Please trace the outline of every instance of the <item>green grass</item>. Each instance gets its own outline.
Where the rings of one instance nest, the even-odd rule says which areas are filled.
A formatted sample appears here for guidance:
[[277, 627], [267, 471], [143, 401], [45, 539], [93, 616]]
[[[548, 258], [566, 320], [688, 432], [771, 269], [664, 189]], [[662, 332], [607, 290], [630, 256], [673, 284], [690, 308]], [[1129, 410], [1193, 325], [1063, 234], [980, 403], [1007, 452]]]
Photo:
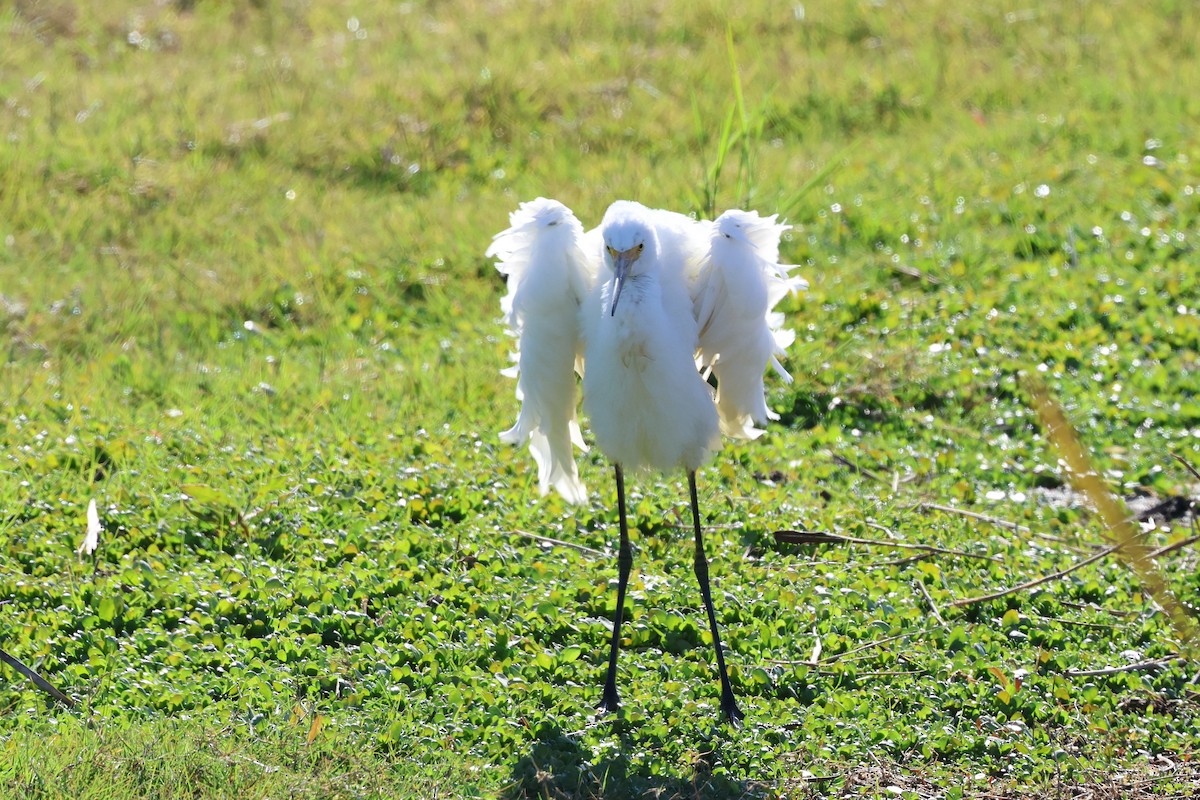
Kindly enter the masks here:
[[[0, 9], [0, 317], [5, 332], [0, 394], [0, 645], [80, 702], [68, 711], [6, 668], [0, 691], [0, 795], [17, 797], [768, 796], [1040, 796], [1080, 785], [1128, 796], [1180, 793], [1198, 781], [1195, 663], [1097, 675], [1071, 673], [1173, 656], [1183, 643], [1114, 558], [987, 604], [950, 604], [1064, 569], [1088, 556], [1104, 532], [1071, 491], [1030, 407], [1020, 376], [1038, 372], [1061, 400], [1115, 491], [1164, 497], [1197, 491], [1172, 452], [1200, 465], [1200, 181], [1198, 13], [1190, 2], [1005, 4], [688, 2], [606, 4], [261, 2], [85, 3], [25, 0]], [[504, 288], [483, 250], [518, 202], [540, 194], [564, 200], [590, 227], [615, 197], [702, 214], [736, 205], [783, 212], [796, 227], [783, 250], [812, 288], [785, 306], [799, 334], [788, 362], [796, 384], [770, 388], [781, 422], [755, 444], [729, 444], [699, 476], [720, 625], [747, 723], [740, 732], [717, 723], [717, 687], [685, 530], [686, 495], [675, 476], [632, 479], [635, 563], [619, 677], [625, 708], [616, 718], [594, 718], [615, 596], [615, 524], [608, 465], [595, 450], [580, 467], [593, 499], [583, 510], [538, 495], [529, 456], [496, 441], [517, 412], [497, 302]], [[968, 551], [973, 558], [865, 546], [781, 547], [770, 532], [800, 527]], [[1196, 550], [1187, 546], [1157, 560], [1170, 588], [1186, 605], [1200, 603]], [[92, 497], [105, 527], [94, 558], [76, 556]], [[920, 504], [949, 505], [1025, 525], [1024, 532]], [[1156, 547], [1191, 534], [1179, 521], [1146, 535]], [[549, 546], [524, 531], [584, 547]]]

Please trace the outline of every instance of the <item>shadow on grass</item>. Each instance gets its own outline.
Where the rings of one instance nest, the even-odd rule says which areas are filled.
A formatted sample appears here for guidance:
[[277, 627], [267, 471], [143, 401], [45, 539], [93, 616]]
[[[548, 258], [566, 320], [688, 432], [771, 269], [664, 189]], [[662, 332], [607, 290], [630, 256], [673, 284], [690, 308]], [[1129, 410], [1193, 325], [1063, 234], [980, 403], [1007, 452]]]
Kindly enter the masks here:
[[523, 800], [535, 798], [550, 800], [578, 800], [602, 798], [651, 797], [667, 800], [674, 798], [715, 798], [731, 799], [764, 797], [769, 794], [769, 786], [754, 781], [737, 781], [709, 774], [703, 759], [690, 779], [654, 775], [648, 768], [633, 765], [626, 754], [635, 746], [622, 735], [622, 753], [596, 762], [591, 751], [550, 723], [540, 730], [528, 753], [514, 765], [510, 785], [501, 796], [504, 800]]

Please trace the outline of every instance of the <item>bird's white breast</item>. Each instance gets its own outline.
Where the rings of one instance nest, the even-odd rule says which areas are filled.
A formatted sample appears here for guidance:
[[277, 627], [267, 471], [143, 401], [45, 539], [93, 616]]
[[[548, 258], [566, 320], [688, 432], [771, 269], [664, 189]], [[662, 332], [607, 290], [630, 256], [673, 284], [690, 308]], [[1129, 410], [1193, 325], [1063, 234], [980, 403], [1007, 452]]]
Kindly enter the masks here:
[[589, 301], [585, 330], [586, 339], [584, 389], [584, 404], [598, 446], [611, 460], [630, 470], [648, 466], [663, 471], [698, 468], [719, 444], [719, 427], [711, 390], [697, 372], [694, 360], [695, 324], [690, 314], [671, 313], [669, 309], [687, 307], [663, 297], [663, 288], [653, 274], [642, 274], [627, 282], [615, 315], [607, 314], [611, 284], [600, 286]]

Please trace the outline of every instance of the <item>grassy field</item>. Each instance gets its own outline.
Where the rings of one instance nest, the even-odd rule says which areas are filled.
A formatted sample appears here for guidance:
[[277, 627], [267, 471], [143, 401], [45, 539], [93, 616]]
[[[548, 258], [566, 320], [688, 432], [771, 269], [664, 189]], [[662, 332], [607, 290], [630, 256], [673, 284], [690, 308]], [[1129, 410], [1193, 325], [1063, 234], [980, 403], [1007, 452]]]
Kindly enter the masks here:
[[[666, 1], [561, 3], [461, 0], [375, 4], [313, 0], [112, 2], [24, 0], [0, 6], [0, 402], [0, 645], [78, 702], [72, 709], [0, 666], [0, 796], [30, 798], [525, 797], [1186, 797], [1200, 782], [1200, 689], [1189, 647], [1115, 554], [1026, 589], [1099, 553], [1106, 531], [1075, 493], [1031, 406], [1023, 375], [1040, 375], [1061, 402], [1112, 489], [1140, 505], [1196, 494], [1196, 482], [1173, 454], [1200, 466], [1200, 10], [1185, 0], [1031, 3]], [[496, 441], [517, 413], [498, 303], [504, 287], [483, 251], [520, 200], [560, 198], [590, 227], [616, 197], [703, 215], [738, 206], [785, 214], [795, 227], [782, 252], [812, 288], [784, 305], [799, 336], [789, 355], [795, 385], [770, 388], [782, 420], [755, 444], [730, 443], [699, 477], [718, 614], [746, 724], [740, 731], [718, 723], [716, 675], [691, 566], [685, 491], [676, 475], [632, 480], [635, 560], [620, 676], [624, 708], [616, 717], [595, 717], [614, 602], [616, 522], [608, 463], [594, 450], [580, 468], [593, 497], [582, 510], [538, 496], [529, 454]], [[1185, 607], [1200, 605], [1200, 560], [1190, 544], [1153, 560]], [[771, 532], [788, 527], [937, 547], [939, 552], [873, 544], [777, 545]], [[1144, 543], [1157, 549], [1193, 535], [1186, 516], [1147, 523]], [[94, 498], [103, 530], [94, 555], [77, 556]]]

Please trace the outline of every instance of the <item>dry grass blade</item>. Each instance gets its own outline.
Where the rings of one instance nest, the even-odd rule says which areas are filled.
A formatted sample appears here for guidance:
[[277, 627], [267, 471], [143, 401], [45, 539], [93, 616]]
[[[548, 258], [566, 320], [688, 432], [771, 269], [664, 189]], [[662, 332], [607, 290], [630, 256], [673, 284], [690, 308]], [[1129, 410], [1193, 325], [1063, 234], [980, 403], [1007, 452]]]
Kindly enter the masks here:
[[1196, 632], [1196, 623], [1170, 592], [1157, 567], [1151, 559], [1152, 549], [1141, 540], [1140, 533], [1127, 510], [1102, 480], [1081, 443], [1074, 428], [1067, 420], [1060, 406], [1050, 396], [1044, 384], [1039, 380], [1029, 378], [1027, 384], [1046, 434], [1068, 467], [1070, 480], [1076, 490], [1084, 494], [1098, 512], [1106, 527], [1106, 536], [1113, 544], [1112, 553], [1132, 571], [1147, 591], [1166, 612], [1185, 647], [1190, 651]]

